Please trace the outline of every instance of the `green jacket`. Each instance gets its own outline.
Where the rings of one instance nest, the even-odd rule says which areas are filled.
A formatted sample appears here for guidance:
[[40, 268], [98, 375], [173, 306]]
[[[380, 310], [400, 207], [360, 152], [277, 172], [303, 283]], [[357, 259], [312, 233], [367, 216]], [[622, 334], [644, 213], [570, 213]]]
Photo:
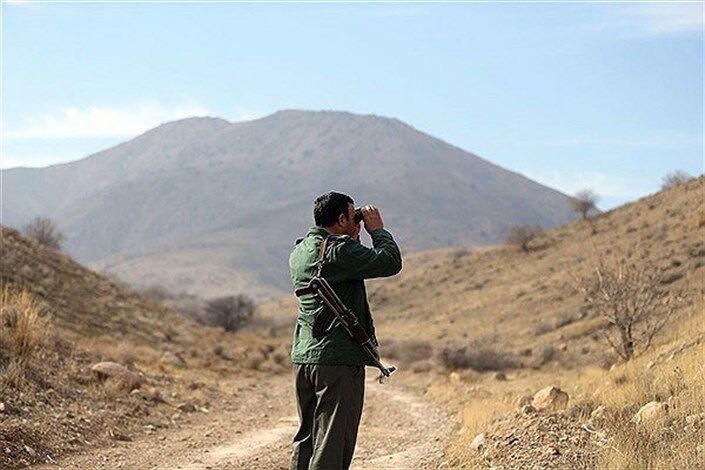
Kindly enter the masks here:
[[[322, 227], [313, 227], [294, 249], [289, 258], [290, 274], [294, 289], [305, 287], [316, 274], [320, 244], [325, 237], [329, 237], [322, 275], [331, 285], [341, 299], [357, 316], [359, 321], [373, 338], [375, 333], [373, 322], [367, 301], [364, 279], [391, 276], [400, 272], [402, 264], [400, 250], [390, 233], [383, 229], [374, 230], [371, 235], [373, 248], [366, 247], [359, 242], [346, 235], [332, 235]], [[293, 363], [304, 364], [348, 365], [373, 365], [365, 352], [347, 333], [336, 320], [327, 335], [318, 340], [313, 337], [312, 330], [314, 318], [323, 308], [321, 302], [308, 295], [299, 298], [299, 311], [294, 334], [291, 358]]]

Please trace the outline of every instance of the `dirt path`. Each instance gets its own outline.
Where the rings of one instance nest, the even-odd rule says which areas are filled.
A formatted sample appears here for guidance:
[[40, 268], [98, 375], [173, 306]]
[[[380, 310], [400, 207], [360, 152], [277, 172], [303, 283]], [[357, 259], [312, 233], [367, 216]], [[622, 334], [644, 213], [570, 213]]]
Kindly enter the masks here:
[[[247, 385], [247, 390], [236, 393], [231, 402], [215, 406], [207, 413], [190, 413], [184, 418], [168, 427], [146, 426], [144, 434], [130, 442], [115, 441], [112, 446], [66, 457], [55, 464], [49, 464], [36, 468], [45, 469], [129, 469], [182, 470], [228, 469], [268, 470], [288, 468], [290, 442], [298, 423], [289, 375]], [[359, 470], [433, 468], [441, 460], [444, 444], [452, 429], [451, 421], [446, 413], [426, 400], [392, 383], [380, 385], [374, 381], [374, 372], [370, 369], [366, 395], [366, 401], [353, 468]]]

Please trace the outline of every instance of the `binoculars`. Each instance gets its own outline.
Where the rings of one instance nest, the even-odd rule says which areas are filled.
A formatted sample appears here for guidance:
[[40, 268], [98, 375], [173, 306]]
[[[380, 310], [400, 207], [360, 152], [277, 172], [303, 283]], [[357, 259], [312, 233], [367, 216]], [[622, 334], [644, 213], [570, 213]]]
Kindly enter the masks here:
[[354, 219], [355, 223], [359, 223], [358, 224], [363, 220], [362, 209], [363, 208], [358, 207], [356, 209], [355, 207]]

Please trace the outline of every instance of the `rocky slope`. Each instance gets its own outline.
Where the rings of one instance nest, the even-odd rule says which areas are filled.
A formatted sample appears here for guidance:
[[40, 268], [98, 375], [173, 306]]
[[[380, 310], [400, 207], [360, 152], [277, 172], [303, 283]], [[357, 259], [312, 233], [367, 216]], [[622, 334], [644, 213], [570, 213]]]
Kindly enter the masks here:
[[[531, 242], [529, 253], [512, 246], [483, 249], [466, 248], [437, 250], [407, 256], [401, 275], [370, 283], [371, 304], [383, 355], [401, 367], [395, 380], [406, 380], [451, 409], [463, 426], [447, 450], [447, 467], [454, 468], [695, 468], [705, 455], [701, 443], [704, 437], [702, 392], [705, 388], [703, 325], [705, 282], [705, 214], [702, 203], [705, 192], [705, 177], [701, 177], [597, 216], [592, 222], [580, 221], [549, 231]], [[586, 303], [577, 286], [602, 262], [612, 264], [621, 260], [637, 269], [655, 272], [659, 280], [658, 289], [684, 299], [674, 304], [674, 312], [650, 348], [625, 364], [603, 339], [607, 321]], [[570, 395], [565, 404], [554, 410], [522, 410], [535, 393], [548, 386], [556, 386]], [[288, 296], [261, 306], [262, 314], [282, 323], [284, 331], [296, 311], [295, 299]], [[646, 406], [660, 410], [655, 420], [639, 420], [634, 417]], [[476, 437], [483, 433], [484, 445], [472, 445]]]
[[238, 378], [241, 383], [253, 382], [260, 369], [275, 373], [285, 370], [286, 349], [265, 338], [231, 334], [194, 324], [179, 315], [80, 265], [64, 254], [48, 249], [8, 228], [0, 227], [1, 290], [0, 295], [0, 468], [19, 468], [35, 462], [50, 462], [62, 454], [115, 441], [131, 440], [135, 435], [171, 427], [189, 420], [187, 414], [205, 410], [232, 393], [232, 385], [222, 378]]

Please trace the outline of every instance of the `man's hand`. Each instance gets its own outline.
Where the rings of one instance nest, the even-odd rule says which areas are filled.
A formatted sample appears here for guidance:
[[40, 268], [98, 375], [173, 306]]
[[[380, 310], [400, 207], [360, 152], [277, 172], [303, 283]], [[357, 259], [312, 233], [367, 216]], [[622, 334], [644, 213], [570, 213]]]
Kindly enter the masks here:
[[362, 213], [364, 225], [367, 232], [371, 234], [375, 230], [383, 228], [383, 223], [380, 212], [375, 206], [368, 205], [362, 208]]

